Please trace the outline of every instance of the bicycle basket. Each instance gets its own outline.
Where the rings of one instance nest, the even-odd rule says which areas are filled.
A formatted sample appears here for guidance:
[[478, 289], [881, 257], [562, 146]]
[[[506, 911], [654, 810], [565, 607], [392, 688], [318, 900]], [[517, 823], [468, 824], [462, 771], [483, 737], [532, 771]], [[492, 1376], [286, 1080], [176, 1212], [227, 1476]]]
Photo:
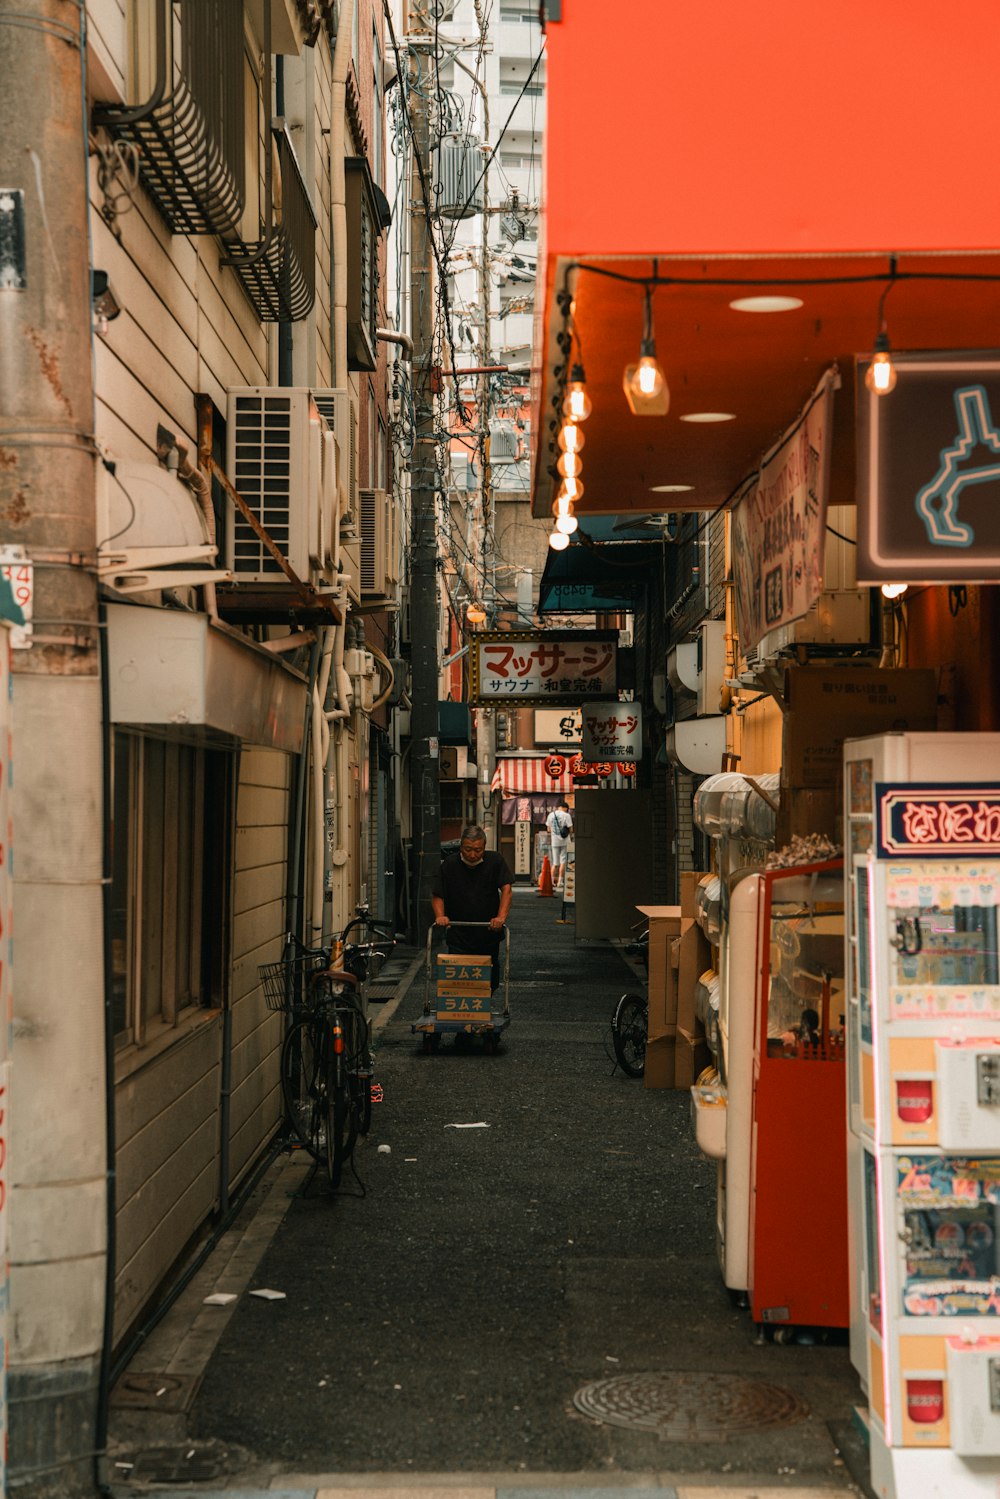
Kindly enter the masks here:
[[310, 980], [313, 974], [325, 971], [326, 963], [312, 955], [294, 955], [273, 963], [259, 965], [258, 970], [268, 1009], [275, 1011], [290, 1011], [308, 1006], [310, 999]]

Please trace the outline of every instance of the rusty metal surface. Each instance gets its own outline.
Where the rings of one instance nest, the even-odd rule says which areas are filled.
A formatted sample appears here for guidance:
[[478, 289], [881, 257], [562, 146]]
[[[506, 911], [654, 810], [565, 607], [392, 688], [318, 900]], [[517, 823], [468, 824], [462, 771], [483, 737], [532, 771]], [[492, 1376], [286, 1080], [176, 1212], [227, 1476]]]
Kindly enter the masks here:
[[723, 1441], [735, 1433], [754, 1431], [762, 1427], [787, 1426], [807, 1418], [810, 1408], [791, 1391], [776, 1385], [734, 1375], [661, 1371], [621, 1375], [587, 1384], [575, 1393], [572, 1404], [582, 1413], [600, 1422], [617, 1426], [656, 1432], [662, 1438], [679, 1442]]

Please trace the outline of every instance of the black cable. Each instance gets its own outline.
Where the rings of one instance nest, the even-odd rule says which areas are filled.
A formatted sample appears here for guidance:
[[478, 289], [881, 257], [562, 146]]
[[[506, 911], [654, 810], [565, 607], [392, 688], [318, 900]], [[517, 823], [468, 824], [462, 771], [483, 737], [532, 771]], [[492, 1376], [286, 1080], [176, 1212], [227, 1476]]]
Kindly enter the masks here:
[[532, 80], [545, 53], [547, 42], [543, 39], [542, 45], [511, 109], [495, 144], [485, 162], [482, 170], [468, 196], [458, 217], [460, 219], [464, 217], [465, 210], [469, 205], [492, 162], [507, 131], [514, 113]]
[[[469, 425], [469, 417], [463, 402], [459, 399], [457, 358], [450, 318], [447, 289], [448, 269], [433, 234], [435, 217], [431, 207], [430, 194], [424, 169], [424, 165], [417, 141], [405, 89], [401, 87], [399, 95], [405, 121], [410, 137], [421, 188], [421, 194], [432, 255], [438, 270], [438, 299], [443, 305], [445, 330], [452, 361], [452, 375], [455, 385], [456, 410], [463, 425]], [[383, 0], [383, 8], [389, 31], [398, 73], [401, 81], [403, 77], [403, 66], [388, 1]]]
[[967, 606], [967, 590], [965, 585], [950, 585], [948, 592], [949, 612], [955, 618], [961, 610]]
[[826, 530], [839, 539], [851, 545], [857, 545], [856, 539], [845, 535], [841, 533], [828, 523], [826, 523]]
[[574, 271], [584, 272], [616, 281], [641, 287], [654, 286], [698, 287], [703, 286], [736, 287], [859, 285], [884, 283], [889, 275], [893, 284], [903, 281], [975, 282], [992, 283], [1000, 282], [1000, 273], [975, 273], [914, 271], [910, 272], [895, 270], [874, 274], [804, 277], [778, 275], [771, 277], [740, 277], [706, 278], [662, 276], [633, 276], [583, 262], [573, 262], [566, 266], [565, 274], [567, 278]]

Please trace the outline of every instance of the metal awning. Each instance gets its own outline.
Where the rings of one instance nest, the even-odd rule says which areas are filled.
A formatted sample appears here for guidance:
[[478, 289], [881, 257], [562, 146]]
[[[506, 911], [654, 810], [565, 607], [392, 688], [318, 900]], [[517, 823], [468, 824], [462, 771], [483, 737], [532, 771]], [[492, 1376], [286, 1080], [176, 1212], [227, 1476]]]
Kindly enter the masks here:
[[[549, 755], [542, 757], [498, 757], [494, 779], [495, 787], [508, 795], [527, 794], [558, 794], [572, 791], [574, 784], [570, 766], [572, 756]], [[561, 774], [552, 777], [545, 768], [552, 765], [556, 760], [561, 761], [564, 768]]]
[[206, 615], [136, 605], [114, 604], [107, 607], [108, 661], [111, 722], [149, 729], [189, 741], [234, 746], [244, 742], [295, 753], [302, 749], [308, 688], [305, 678], [283, 661], [221, 622], [211, 622]]
[[439, 700], [438, 705], [439, 731], [439, 744], [470, 747], [472, 743], [472, 719], [469, 704], [448, 700]]
[[[653, 565], [658, 565], [664, 552], [660, 541], [634, 541], [630, 540], [591, 546], [575, 542], [561, 552], [549, 549], [539, 589], [538, 613], [579, 613], [613, 611], [633, 608], [642, 598]], [[614, 517], [601, 517], [611, 522]]]

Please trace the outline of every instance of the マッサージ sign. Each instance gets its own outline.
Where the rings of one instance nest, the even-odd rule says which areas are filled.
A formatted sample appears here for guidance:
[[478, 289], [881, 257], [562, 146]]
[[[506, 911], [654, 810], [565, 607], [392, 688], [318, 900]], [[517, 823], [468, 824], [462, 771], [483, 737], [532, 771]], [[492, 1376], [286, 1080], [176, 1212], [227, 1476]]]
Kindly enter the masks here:
[[583, 733], [582, 754], [585, 761], [601, 763], [607, 761], [635, 762], [642, 756], [642, 706], [635, 702], [613, 702], [587, 706], [583, 711]]
[[591, 631], [479, 632], [470, 643], [470, 701], [475, 703], [518, 702], [528, 705], [563, 701], [576, 705], [583, 701], [607, 698], [617, 691], [617, 634]]

